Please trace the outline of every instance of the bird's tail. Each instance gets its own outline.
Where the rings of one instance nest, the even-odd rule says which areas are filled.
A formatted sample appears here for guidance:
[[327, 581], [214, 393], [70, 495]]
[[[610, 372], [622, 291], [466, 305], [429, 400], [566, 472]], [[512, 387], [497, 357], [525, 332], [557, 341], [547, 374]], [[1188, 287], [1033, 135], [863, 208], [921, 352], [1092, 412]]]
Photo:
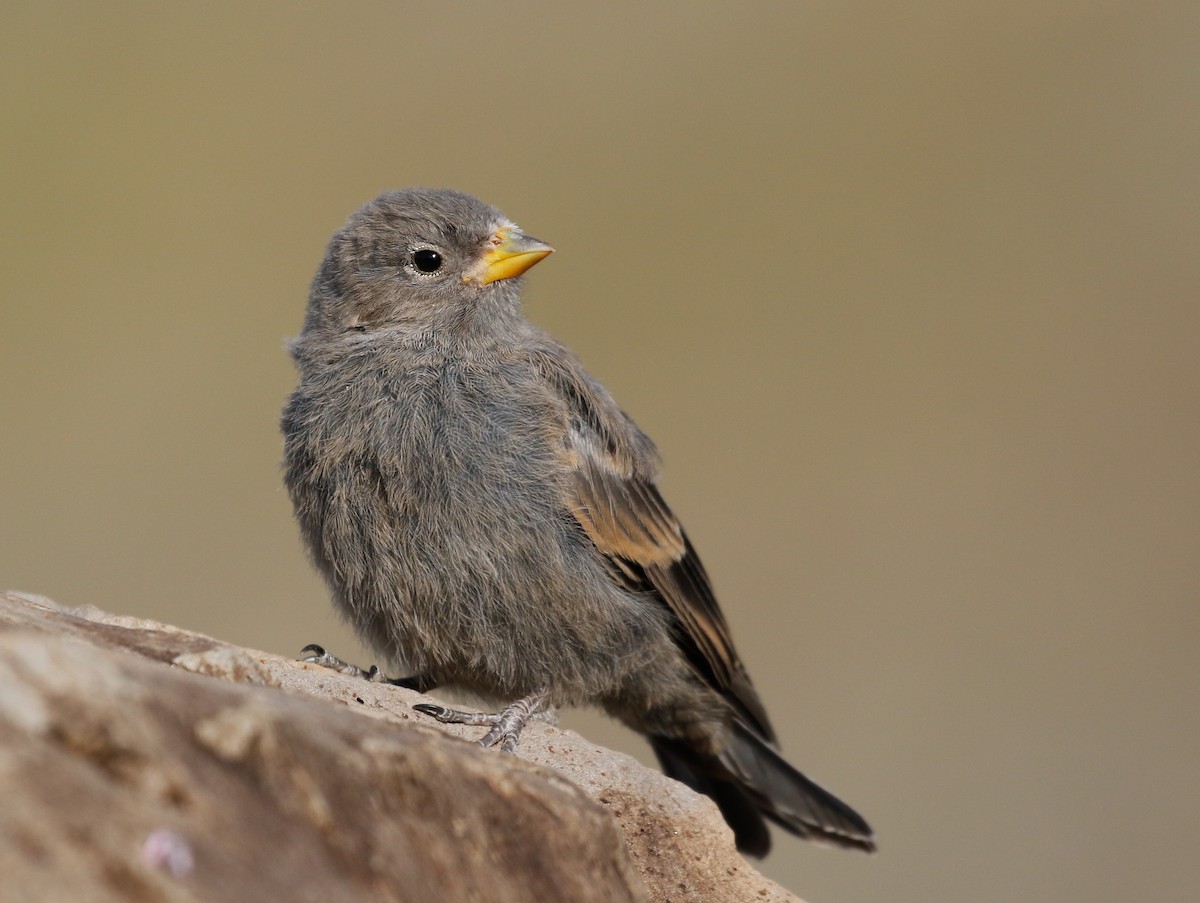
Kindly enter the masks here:
[[654, 736], [651, 742], [665, 773], [712, 798], [733, 830], [738, 849], [750, 856], [763, 857], [771, 847], [765, 819], [770, 819], [797, 836], [814, 842], [870, 852], [875, 850], [872, 829], [856, 811], [792, 767], [771, 745], [735, 720], [730, 744], [718, 758], [699, 754], [679, 740]]

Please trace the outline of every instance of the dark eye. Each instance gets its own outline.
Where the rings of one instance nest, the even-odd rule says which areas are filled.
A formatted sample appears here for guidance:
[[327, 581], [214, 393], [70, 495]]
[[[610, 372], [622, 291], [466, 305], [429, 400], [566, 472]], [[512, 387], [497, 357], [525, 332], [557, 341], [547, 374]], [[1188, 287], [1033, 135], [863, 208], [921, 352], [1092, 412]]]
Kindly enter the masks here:
[[433, 273], [437, 271], [442, 267], [443, 261], [442, 255], [432, 249], [419, 249], [414, 252], [412, 256], [413, 263], [417, 270], [424, 273]]

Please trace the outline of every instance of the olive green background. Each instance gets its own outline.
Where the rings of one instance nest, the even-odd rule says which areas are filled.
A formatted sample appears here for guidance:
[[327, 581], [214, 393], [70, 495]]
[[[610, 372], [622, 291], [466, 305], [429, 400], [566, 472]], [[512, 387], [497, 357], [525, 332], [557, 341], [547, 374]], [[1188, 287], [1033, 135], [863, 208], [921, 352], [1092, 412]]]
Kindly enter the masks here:
[[[295, 378], [281, 343], [300, 328], [308, 283], [333, 229], [380, 189], [446, 184], [480, 195], [559, 250], [526, 279], [527, 313], [573, 347], [658, 442], [666, 459], [665, 491], [699, 546], [789, 758], [863, 811], [880, 833], [876, 858], [824, 850], [781, 836], [763, 870], [811, 901], [1194, 901], [1200, 780], [1199, 614], [1200, 477], [1200, 7], [1193, 3], [919, 1], [720, 5], [709, 3], [4, 4], [0, 27], [2, 227], [0, 288], [0, 585], [176, 623], [287, 655], [316, 640], [353, 660], [371, 661], [335, 618], [300, 548], [279, 474], [278, 412]], [[567, 719], [601, 742], [638, 745], [599, 716]]]

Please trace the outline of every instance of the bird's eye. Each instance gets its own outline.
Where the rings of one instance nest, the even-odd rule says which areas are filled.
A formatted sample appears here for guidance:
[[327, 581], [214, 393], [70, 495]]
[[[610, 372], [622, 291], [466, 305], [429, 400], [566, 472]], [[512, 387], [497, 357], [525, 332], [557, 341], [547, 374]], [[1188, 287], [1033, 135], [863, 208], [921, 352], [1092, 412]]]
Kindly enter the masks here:
[[421, 272], [427, 274], [436, 272], [443, 266], [443, 259], [441, 254], [431, 249], [419, 249], [414, 252], [412, 256], [413, 265]]

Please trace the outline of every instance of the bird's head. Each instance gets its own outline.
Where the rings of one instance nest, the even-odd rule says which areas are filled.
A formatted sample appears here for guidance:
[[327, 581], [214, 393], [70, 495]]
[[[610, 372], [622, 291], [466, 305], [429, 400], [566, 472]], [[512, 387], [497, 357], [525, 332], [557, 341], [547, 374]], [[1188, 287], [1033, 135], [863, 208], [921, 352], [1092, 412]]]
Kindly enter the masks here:
[[305, 333], [318, 332], [326, 338], [366, 336], [381, 329], [432, 333], [467, 330], [481, 323], [518, 315], [518, 277], [554, 250], [548, 245], [525, 234], [498, 210], [471, 196], [452, 190], [415, 188], [383, 194], [359, 209], [331, 240], [326, 257], [313, 283]]

